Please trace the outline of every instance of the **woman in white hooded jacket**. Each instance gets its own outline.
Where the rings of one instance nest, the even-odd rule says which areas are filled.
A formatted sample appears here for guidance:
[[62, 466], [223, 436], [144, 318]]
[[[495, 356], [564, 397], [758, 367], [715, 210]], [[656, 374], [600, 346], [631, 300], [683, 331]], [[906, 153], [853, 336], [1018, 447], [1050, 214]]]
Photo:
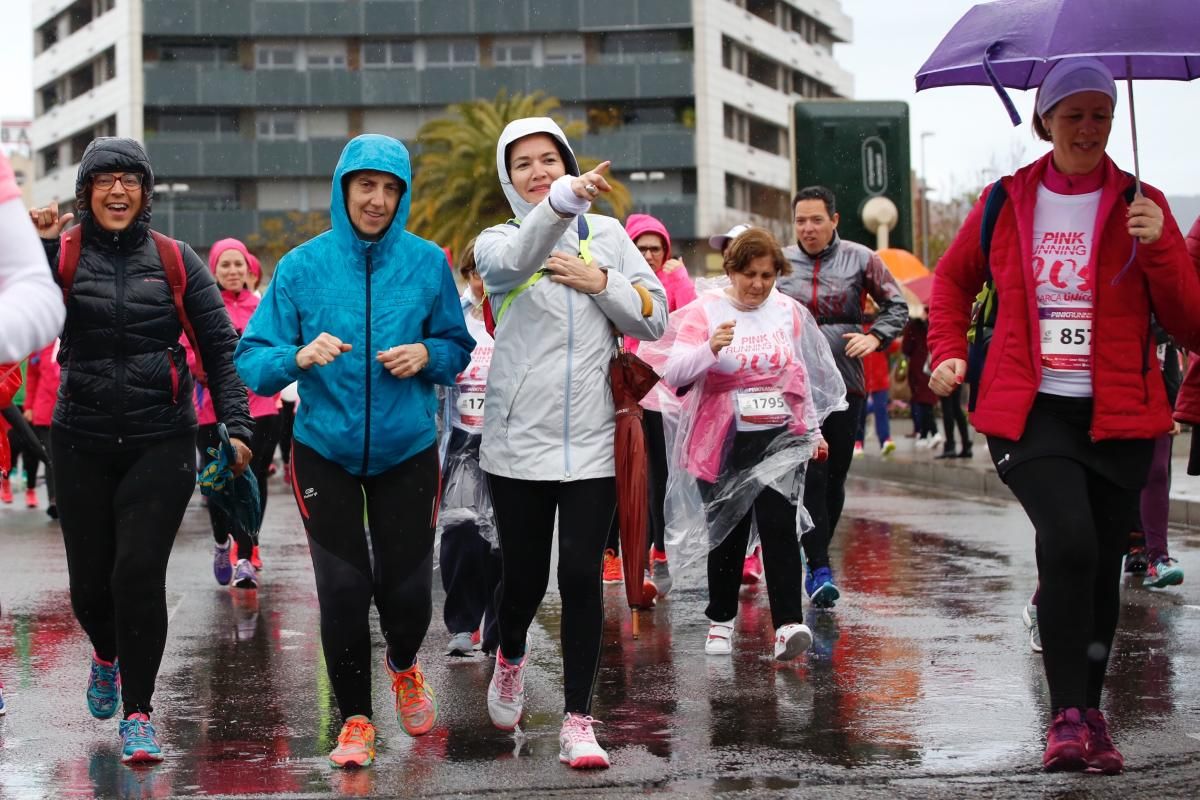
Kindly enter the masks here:
[[489, 714], [497, 728], [513, 730], [523, 714], [526, 635], [547, 588], [556, 514], [559, 533], [558, 583], [561, 595], [565, 712], [560, 739], [560, 761], [576, 768], [608, 767], [608, 756], [595, 740], [590, 709], [600, 650], [603, 615], [601, 564], [608, 528], [615, 510], [614, 407], [607, 369], [619, 334], [652, 341], [664, 333], [668, 315], [665, 291], [617, 219], [586, 213], [593, 198], [611, 189], [603, 176], [608, 162], [583, 175], [561, 129], [549, 118], [525, 118], [508, 124], [497, 145], [497, 171], [516, 220], [484, 230], [477, 239], [474, 253], [496, 323], [494, 353], [487, 387], [480, 462], [489, 479], [503, 567], [498, 615], [500, 646], [488, 695]]

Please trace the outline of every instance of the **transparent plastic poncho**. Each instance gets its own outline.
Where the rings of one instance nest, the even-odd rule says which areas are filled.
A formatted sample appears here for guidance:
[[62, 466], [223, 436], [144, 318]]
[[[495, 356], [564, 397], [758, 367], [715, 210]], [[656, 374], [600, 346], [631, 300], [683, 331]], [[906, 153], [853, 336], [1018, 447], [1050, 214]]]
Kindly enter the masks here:
[[492, 503], [486, 477], [480, 466], [479, 457], [481, 431], [473, 432], [454, 427], [450, 422], [453, 417], [451, 406], [457, 399], [456, 388], [446, 388], [444, 392], [441, 420], [441, 435], [439, 444], [442, 468], [442, 499], [437, 521], [436, 536], [439, 543], [445, 530], [466, 523], [474, 523], [479, 534], [495, 549], [499, 546], [495, 529]]
[[[786, 324], [777, 331], [779, 357], [763, 359], [756, 369], [730, 374], [711, 369], [695, 377], [688, 386], [676, 387], [664, 381], [663, 390], [674, 394], [677, 401], [663, 406], [669, 465], [668, 484], [664, 511], [668, 551], [673, 560], [685, 567], [718, 546], [752, 508], [755, 500], [764, 489], [775, 489], [797, 507], [797, 534], [802, 535], [814, 527], [802, 503], [806, 467], [821, 441], [820, 426], [832, 412], [846, 409], [845, 386], [828, 343], [808, 309], [774, 290], [758, 309], [738, 309], [739, 318], [769, 309], [777, 319], [784, 307]], [[664, 375], [671, 377], [672, 366], [709, 346], [711, 328], [728, 318], [730, 280], [726, 277], [697, 282], [698, 298], [672, 315], [665, 336], [657, 342], [644, 344], [638, 353]], [[738, 427], [738, 390], [782, 397], [787, 421], [757, 437], [764, 442], [760, 456], [751, 464], [734, 469], [730, 456]]]

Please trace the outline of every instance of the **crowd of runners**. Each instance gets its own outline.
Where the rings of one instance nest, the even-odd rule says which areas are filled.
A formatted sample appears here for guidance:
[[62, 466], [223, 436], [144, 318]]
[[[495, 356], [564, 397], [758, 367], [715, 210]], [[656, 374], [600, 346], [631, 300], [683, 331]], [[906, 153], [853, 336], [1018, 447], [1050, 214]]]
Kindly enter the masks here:
[[[331, 229], [285, 254], [261, 293], [262, 267], [243, 242], [227, 237], [208, 246], [207, 264], [190, 247], [151, 230], [154, 172], [145, 150], [133, 139], [96, 138], [81, 157], [73, 210], [23, 208], [8, 165], [0, 158], [0, 408], [17, 400], [33, 436], [9, 435], [25, 466], [25, 505], [35, 509], [38, 461], [45, 460], [48, 513], [62, 525], [73, 610], [93, 649], [84, 695], [92, 717], [118, 718], [123, 762], [157, 762], [164, 757], [151, 702], [167, 638], [166, 568], [178, 527], [223, 426], [234, 448], [233, 473], [253, 475], [264, 510], [277, 447], [308, 539], [319, 606], [322, 650], [343, 727], [329, 758], [335, 767], [369, 766], [375, 754], [370, 606], [377, 608], [398, 723], [412, 737], [438, 726], [439, 702], [418, 658], [432, 620], [435, 560], [440, 568], [450, 658], [481, 650], [495, 659], [484, 703], [496, 728], [513, 731], [524, 717], [528, 632], [545, 597], [557, 549], [563, 701], [559, 760], [573, 768], [609, 767], [591, 715], [603, 626], [603, 582], [642, 581], [663, 596], [692, 559], [706, 559], [708, 634], [694, 646], [714, 658], [732, 653], [740, 583], [765, 577], [777, 660], [796, 659], [812, 645], [802, 606], [832, 611], [843, 596], [829, 556], [869, 401], [887, 454], [887, 387], [864, 369], [864, 358], [904, 348], [962, 437], [962, 456], [971, 456], [971, 437], [961, 416], [963, 390], [996, 467], [1036, 529], [1037, 593], [1022, 613], [1043, 656], [1051, 703], [1044, 767], [1117, 773], [1124, 765], [1099, 707], [1118, 611], [1121, 561], [1158, 587], [1183, 581], [1167, 550], [1165, 513], [1171, 438], [1181, 422], [1200, 422], [1200, 371], [1181, 379], [1179, 351], [1200, 349], [1200, 251], [1191, 256], [1160, 192], [1124, 173], [1104, 154], [1117, 96], [1111, 74], [1093, 59], [1067, 59], [1053, 69], [1038, 93], [1035, 129], [1053, 151], [986, 189], [938, 267], [927, 319], [911, 320], [903, 291], [874, 250], [839, 238], [837, 197], [820, 185], [800, 189], [791, 202], [794, 244], [747, 222], [711, 239], [723, 274], [694, 282], [661, 220], [639, 213], [621, 222], [592, 208], [610, 190], [607, 162], [584, 172], [562, 130], [548, 117], [513, 120], [496, 143], [496, 173], [514, 218], [483, 230], [457, 255], [408, 231], [412, 179], [409, 152], [397, 139], [368, 133], [347, 143], [331, 180]], [[613, 451], [617, 421], [608, 365], [618, 348], [638, 353], [661, 378], [641, 402], [649, 500], [646, 575], [622, 575], [616, 509], [621, 475]], [[258, 590], [265, 571], [254, 531], [210, 501], [214, 580], [236, 592]], [[930, 430], [933, 399], [914, 412], [918, 438]], [[3, 503], [14, 502], [4, 457]], [[980, 290], [994, 299], [971, 318]]]

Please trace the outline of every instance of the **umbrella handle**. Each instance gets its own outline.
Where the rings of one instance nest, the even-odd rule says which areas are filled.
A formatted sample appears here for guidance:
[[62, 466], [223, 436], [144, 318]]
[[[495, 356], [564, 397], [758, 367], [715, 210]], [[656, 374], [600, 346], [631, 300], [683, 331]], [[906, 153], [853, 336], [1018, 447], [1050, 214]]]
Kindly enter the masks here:
[[636, 608], [632, 608], [632, 639], [639, 639], [640, 633], [640, 627], [639, 610]]
[[1020, 125], [1021, 117], [1013, 102], [996, 75], [991, 62], [991, 54], [1002, 46], [1002, 42], [998, 41], [990, 45], [984, 55], [982, 65], [989, 82], [998, 95], [1007, 112], [1014, 127]]
[[1135, 190], [1137, 194], [1141, 195], [1140, 168], [1140, 160], [1138, 148], [1138, 141], [1133, 90], [1132, 63], [1130, 56], [1126, 56], [1126, 69], [1129, 109], [1131, 126], [1133, 153], [1135, 173]]

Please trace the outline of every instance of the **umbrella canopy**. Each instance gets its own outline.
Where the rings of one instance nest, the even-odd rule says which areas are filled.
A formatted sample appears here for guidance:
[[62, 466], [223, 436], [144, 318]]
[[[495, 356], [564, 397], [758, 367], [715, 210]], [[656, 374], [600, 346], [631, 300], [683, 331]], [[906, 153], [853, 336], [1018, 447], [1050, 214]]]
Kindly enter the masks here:
[[922, 305], [928, 306], [930, 301], [933, 282], [933, 274], [931, 273], [905, 282], [903, 287], [906, 291], [911, 293]]
[[653, 369], [634, 354], [620, 348], [610, 362], [610, 377], [616, 417], [616, 428], [614, 440], [616, 467], [617, 509], [627, 599], [634, 612], [634, 637], [638, 635], [636, 610], [648, 606], [654, 597], [647, 595], [643, 576], [648, 566], [648, 460], [639, 402], [660, 379]]
[[887, 248], [878, 251], [879, 256], [897, 281], [903, 283], [930, 274], [930, 270], [913, 254], [905, 250], [894, 248]]
[[235, 525], [249, 536], [256, 545], [262, 522], [262, 509], [257, 481], [248, 469], [237, 477], [233, 475], [232, 466], [237, 460], [225, 423], [219, 423], [218, 428], [220, 443], [217, 448], [209, 448], [208, 453], [215, 458], [201, 472], [198, 481], [203, 495], [228, 515]]

